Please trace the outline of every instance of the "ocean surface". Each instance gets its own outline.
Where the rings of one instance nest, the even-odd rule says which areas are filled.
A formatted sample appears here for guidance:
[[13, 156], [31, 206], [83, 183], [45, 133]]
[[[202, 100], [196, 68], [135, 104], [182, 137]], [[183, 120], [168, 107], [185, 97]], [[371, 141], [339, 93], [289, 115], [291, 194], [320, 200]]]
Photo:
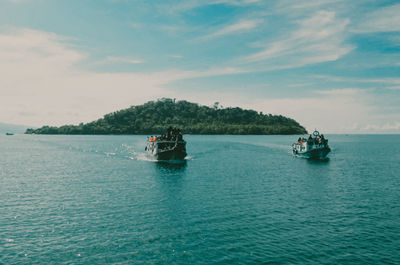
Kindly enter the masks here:
[[1, 135], [0, 141], [0, 264], [262, 264], [400, 264], [400, 135], [326, 135], [332, 150], [327, 161], [312, 161], [292, 156], [290, 146], [299, 136], [186, 136], [189, 157], [183, 165], [158, 163], [148, 158], [144, 151], [146, 136], [81, 136]]

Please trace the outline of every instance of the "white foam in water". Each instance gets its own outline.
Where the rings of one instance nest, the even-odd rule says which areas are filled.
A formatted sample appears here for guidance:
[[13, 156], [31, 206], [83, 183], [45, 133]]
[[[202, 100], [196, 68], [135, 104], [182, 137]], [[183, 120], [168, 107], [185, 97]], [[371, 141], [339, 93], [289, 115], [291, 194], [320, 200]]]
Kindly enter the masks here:
[[134, 149], [134, 147], [126, 144], [122, 144], [122, 147], [126, 150], [127, 154], [127, 156], [126, 157], [132, 160], [144, 160], [144, 154], [142, 153], [137, 153]]
[[136, 158], [136, 159], [140, 161], [145, 161], [156, 162], [158, 161], [154, 158], [152, 158], [146, 155], [146, 153], [137, 153]]
[[157, 162], [165, 163], [178, 164], [179, 164], [186, 160], [190, 160], [194, 159], [191, 157], [187, 157], [183, 160], [158, 160], [149, 156], [145, 153], [135, 153], [135, 156], [131, 159], [135, 159], [139, 161]]
[[144, 161], [148, 161], [153, 162], [158, 160], [151, 158], [150, 157], [146, 155], [146, 153], [141, 152], [139, 153], [134, 151], [132, 147], [130, 147], [126, 146], [127, 149], [132, 149], [128, 152], [130, 153], [129, 159], [133, 160]]
[[186, 159], [182, 160], [155, 160], [156, 162], [166, 164], [175, 164], [179, 165], [180, 164], [184, 164], [186, 161]]

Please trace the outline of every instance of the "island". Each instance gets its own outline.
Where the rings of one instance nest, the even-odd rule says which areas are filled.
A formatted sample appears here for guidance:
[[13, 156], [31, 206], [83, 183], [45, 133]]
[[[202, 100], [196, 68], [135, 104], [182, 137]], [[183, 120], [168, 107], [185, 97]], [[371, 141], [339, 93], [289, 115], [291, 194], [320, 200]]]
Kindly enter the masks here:
[[30, 128], [26, 130], [25, 134], [80, 134], [84, 135], [95, 134], [160, 134], [165, 132], [166, 128], [170, 126], [178, 128], [185, 134], [213, 134], [250, 135], [307, 134], [306, 129], [293, 119], [279, 115], [264, 114], [261, 112], [234, 107], [223, 108], [217, 101], [213, 106], [205, 106], [183, 100], [177, 102], [175, 99], [163, 98], [155, 101], [151, 101], [141, 105], [131, 107], [111, 113], [107, 114], [102, 118], [85, 124], [81, 123], [78, 125], [64, 125], [59, 127], [45, 126], [36, 129]]

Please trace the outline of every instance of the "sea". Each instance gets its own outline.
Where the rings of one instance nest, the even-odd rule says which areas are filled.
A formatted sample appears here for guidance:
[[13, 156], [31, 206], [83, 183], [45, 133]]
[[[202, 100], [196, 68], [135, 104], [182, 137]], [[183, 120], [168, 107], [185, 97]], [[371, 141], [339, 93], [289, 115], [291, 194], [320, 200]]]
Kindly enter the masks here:
[[400, 264], [400, 135], [327, 135], [332, 152], [327, 160], [317, 161], [294, 157], [291, 153], [291, 145], [300, 136], [208, 136], [186, 135], [188, 156], [183, 164], [157, 162], [146, 156], [145, 149], [146, 136], [70, 136], [26, 135], [0, 136], [0, 264]]

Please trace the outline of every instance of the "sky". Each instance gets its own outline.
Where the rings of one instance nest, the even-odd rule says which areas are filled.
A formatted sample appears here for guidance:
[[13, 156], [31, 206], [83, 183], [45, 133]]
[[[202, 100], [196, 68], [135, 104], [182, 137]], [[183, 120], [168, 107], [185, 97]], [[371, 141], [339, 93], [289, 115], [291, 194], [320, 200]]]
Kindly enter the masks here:
[[73, 124], [95, 120], [110, 112], [166, 97], [212, 106], [217, 101], [224, 107], [240, 107], [265, 113], [284, 115], [294, 119], [311, 131], [316, 128], [325, 133], [400, 133], [400, 2], [385, 0], [263, 0], [148, 0], [0, 0], [0, 122], [33, 126]]

